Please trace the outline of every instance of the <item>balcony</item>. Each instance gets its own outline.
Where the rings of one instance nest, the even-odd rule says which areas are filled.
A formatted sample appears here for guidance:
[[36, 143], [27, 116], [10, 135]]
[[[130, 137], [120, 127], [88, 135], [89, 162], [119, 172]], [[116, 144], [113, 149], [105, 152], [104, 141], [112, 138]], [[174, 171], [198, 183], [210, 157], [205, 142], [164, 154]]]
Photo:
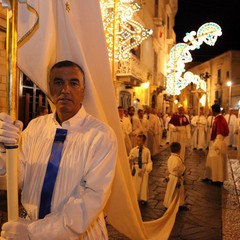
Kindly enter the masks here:
[[129, 61], [122, 61], [118, 62], [118, 65], [116, 73], [117, 80], [124, 83], [124, 84], [132, 86], [140, 86], [140, 84], [147, 81], [151, 81], [152, 75], [152, 74], [148, 68], [143, 64], [139, 61], [140, 60], [133, 55], [132, 55]]

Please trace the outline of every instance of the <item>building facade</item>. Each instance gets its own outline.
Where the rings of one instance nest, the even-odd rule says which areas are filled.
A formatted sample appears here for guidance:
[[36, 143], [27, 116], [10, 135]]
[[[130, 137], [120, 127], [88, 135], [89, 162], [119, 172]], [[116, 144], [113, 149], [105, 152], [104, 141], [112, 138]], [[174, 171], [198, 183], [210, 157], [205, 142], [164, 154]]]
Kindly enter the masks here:
[[[228, 51], [220, 55], [205, 62], [188, 69], [188, 70], [200, 76], [205, 80], [207, 85], [206, 100], [205, 104], [200, 105], [205, 107], [206, 114], [215, 102], [219, 103], [222, 107], [224, 112], [227, 112], [229, 108], [240, 109], [240, 51]], [[197, 113], [198, 102], [200, 97], [205, 93], [198, 93], [194, 85], [190, 84], [181, 95], [181, 101], [185, 101], [186, 105], [186, 109], [191, 113]]]
[[[149, 105], [164, 113], [169, 106], [168, 97], [164, 94], [166, 74], [166, 65], [168, 61], [168, 54], [174, 43], [176, 38], [173, 30], [175, 17], [177, 10], [177, 0], [135, 0], [141, 6], [141, 10], [134, 15], [134, 20], [139, 22], [146, 28], [153, 30], [153, 34], [140, 45], [131, 50], [131, 58], [127, 61], [110, 62], [117, 101], [118, 105], [122, 105], [126, 108], [134, 104], [134, 100], [139, 99], [142, 105]], [[38, 87], [26, 76], [19, 71], [19, 78], [17, 83], [16, 90], [19, 93], [17, 97], [17, 105], [20, 110], [16, 109], [14, 115], [24, 122], [25, 127], [30, 120], [36, 116], [37, 108], [43, 105], [48, 105], [47, 99]], [[0, 111], [9, 112], [9, 102], [8, 85], [6, 67], [6, 11], [0, 5]]]
[[178, 7], [177, 0], [150, 0], [146, 1], [138, 1], [141, 7], [141, 9], [135, 17], [135, 20], [141, 23], [146, 28], [153, 29], [153, 35], [145, 40], [131, 52], [131, 58], [127, 61], [121, 61], [115, 63], [114, 72], [114, 81], [117, 103], [125, 108], [131, 105], [134, 105], [134, 100], [139, 99], [143, 106], [148, 105], [154, 107], [159, 111], [165, 113], [170, 106], [169, 97], [164, 92], [166, 81], [166, 67], [169, 57], [169, 52], [175, 43], [176, 39], [175, 33], [173, 29], [175, 22], [175, 17]]

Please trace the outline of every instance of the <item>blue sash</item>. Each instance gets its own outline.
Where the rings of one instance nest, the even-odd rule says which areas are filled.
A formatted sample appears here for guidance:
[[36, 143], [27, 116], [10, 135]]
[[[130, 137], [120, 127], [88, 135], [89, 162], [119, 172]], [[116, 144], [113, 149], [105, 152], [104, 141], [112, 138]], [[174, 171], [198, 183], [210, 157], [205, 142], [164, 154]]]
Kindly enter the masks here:
[[66, 139], [67, 131], [66, 129], [56, 129], [56, 132], [53, 145], [52, 146], [51, 154], [49, 160], [44, 180], [41, 195], [39, 211], [39, 219], [41, 219], [45, 217], [45, 215], [49, 214], [51, 209], [51, 204], [54, 187], [58, 171], [61, 158], [62, 150], [65, 139]]

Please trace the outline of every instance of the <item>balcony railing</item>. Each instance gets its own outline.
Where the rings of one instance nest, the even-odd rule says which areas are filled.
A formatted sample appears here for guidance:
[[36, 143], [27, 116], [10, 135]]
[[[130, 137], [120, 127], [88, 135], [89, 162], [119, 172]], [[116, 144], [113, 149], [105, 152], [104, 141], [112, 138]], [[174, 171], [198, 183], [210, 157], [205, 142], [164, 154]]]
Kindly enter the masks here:
[[151, 72], [147, 67], [147, 66], [141, 63], [138, 58], [136, 58], [133, 54], [129, 60], [130, 61], [122, 61], [118, 62], [118, 66], [116, 72], [116, 77], [119, 79], [128, 77], [137, 80], [138, 84], [143, 82], [150, 81], [151, 81], [152, 77], [152, 73]]

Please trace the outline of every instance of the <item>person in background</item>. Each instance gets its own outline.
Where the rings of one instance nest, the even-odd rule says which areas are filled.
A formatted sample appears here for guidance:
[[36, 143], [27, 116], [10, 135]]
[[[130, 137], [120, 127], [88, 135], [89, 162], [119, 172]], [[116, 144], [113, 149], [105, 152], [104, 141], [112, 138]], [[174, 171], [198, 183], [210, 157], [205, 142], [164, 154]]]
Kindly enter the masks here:
[[166, 136], [166, 144], [169, 144], [171, 140], [171, 132], [169, 130], [169, 122], [171, 118], [171, 115], [173, 114], [169, 113], [165, 115], [164, 128], [165, 126]]
[[[146, 136], [147, 136], [149, 128], [149, 121], [148, 119], [144, 117], [144, 111], [141, 109], [139, 109], [137, 113], [142, 127], [142, 133]], [[148, 139], [147, 137], [145, 144], [147, 147], [148, 143]]]
[[206, 149], [209, 149], [211, 138], [211, 136], [212, 128], [215, 116], [213, 116], [212, 111], [210, 111], [208, 116], [207, 119], [207, 127], [206, 142]]
[[[27, 213], [27, 218], [5, 223], [2, 227], [1, 238], [6, 239], [94, 239], [108, 239], [103, 211], [110, 194], [115, 171], [117, 155], [117, 141], [113, 130], [106, 124], [90, 115], [85, 111], [83, 103], [85, 88], [85, 81], [84, 72], [78, 64], [68, 60], [64, 60], [53, 65], [50, 71], [49, 80], [50, 95], [56, 108], [55, 112], [34, 119], [30, 122], [25, 130], [21, 133], [18, 125], [14, 123], [11, 117], [5, 113], [0, 113], [0, 143], [5, 144], [9, 143], [16, 144], [19, 137], [19, 183], [22, 188], [21, 201]], [[0, 173], [4, 173], [5, 153], [1, 151], [0, 158]]]
[[227, 114], [224, 116], [228, 124], [229, 131], [229, 135], [226, 138], [227, 146], [230, 147], [236, 148], [236, 144], [234, 136], [234, 132], [236, 124], [237, 117], [236, 116], [234, 113], [234, 110], [231, 108], [230, 108]]
[[137, 136], [137, 146], [133, 148], [130, 152], [129, 157], [130, 167], [131, 169], [133, 182], [136, 190], [138, 200], [139, 200], [140, 204], [145, 205], [147, 204], [148, 198], [148, 186], [149, 174], [152, 170], [152, 166], [151, 155], [150, 151], [146, 146], [145, 148], [146, 136], [143, 134], [141, 134]]
[[[186, 168], [180, 156], [181, 146], [181, 144], [177, 142], [172, 142], [170, 146], [171, 152], [171, 154], [167, 161], [167, 163], [169, 175], [167, 179], [167, 185], [166, 192], [164, 198], [163, 205], [167, 208], [169, 207], [173, 200], [178, 190], [179, 191], [180, 191], [180, 205], [179, 209], [186, 210], [188, 210], [188, 208], [185, 204], [184, 184], [184, 173], [186, 169]], [[181, 192], [180, 190], [181, 187]]]
[[136, 139], [139, 133], [142, 132], [142, 127], [139, 119], [135, 114], [135, 110], [133, 106], [129, 106], [131, 107], [128, 107], [128, 117], [130, 121], [131, 125], [131, 131], [129, 135], [131, 141], [132, 147], [136, 146]]
[[215, 118], [213, 124], [211, 137], [211, 141], [206, 161], [204, 176], [203, 180], [205, 181], [209, 181], [216, 182], [222, 184], [227, 178], [227, 147], [225, 139], [228, 136], [229, 132], [228, 124], [226, 120], [222, 114], [221, 113], [220, 105], [215, 103], [212, 107], [213, 116], [215, 116]]
[[181, 104], [178, 108], [178, 112], [177, 114], [173, 114], [169, 122], [169, 128], [171, 129], [172, 133], [172, 139], [170, 139], [174, 142], [178, 142], [181, 143], [181, 151], [180, 155], [182, 160], [184, 161], [185, 159], [185, 152], [186, 146], [191, 137], [190, 130], [190, 126], [189, 117], [184, 113], [184, 109], [182, 105]]
[[158, 154], [159, 152], [160, 147], [159, 146], [159, 140], [158, 129], [159, 123], [158, 125], [159, 119], [158, 121], [156, 114], [155, 116], [154, 111], [151, 107], [147, 106], [146, 108], [145, 115], [146, 119], [148, 119], [149, 123], [148, 135], [147, 136], [148, 140], [148, 144], [147, 147], [149, 148], [152, 157]]
[[118, 106], [118, 110], [120, 122], [121, 127], [124, 137], [124, 141], [127, 153], [128, 156], [132, 148], [132, 144], [129, 135], [130, 134], [132, 130], [132, 126], [130, 121], [128, 117], [125, 117], [124, 112], [124, 108], [122, 106]]
[[200, 111], [199, 116], [197, 115], [192, 118], [191, 123], [191, 124], [193, 128], [192, 143], [193, 150], [197, 150], [197, 149], [201, 150], [205, 149], [206, 143], [206, 134], [205, 136], [206, 130], [206, 126], [207, 120], [204, 114], [203, 109], [204, 108], [200, 108]]

